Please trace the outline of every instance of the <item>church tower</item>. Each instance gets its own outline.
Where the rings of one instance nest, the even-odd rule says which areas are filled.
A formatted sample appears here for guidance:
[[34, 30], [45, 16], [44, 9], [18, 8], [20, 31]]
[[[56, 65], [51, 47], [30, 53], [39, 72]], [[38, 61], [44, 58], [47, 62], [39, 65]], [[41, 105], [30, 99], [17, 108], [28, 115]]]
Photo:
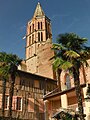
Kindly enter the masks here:
[[34, 14], [32, 18], [27, 24], [27, 28], [26, 43], [26, 61], [27, 71], [33, 73], [48, 77], [53, 78], [53, 72], [51, 63], [49, 59], [53, 56], [53, 51], [51, 51], [52, 43], [52, 37], [51, 24], [50, 20], [45, 14], [42, 8], [40, 3], [38, 1], [38, 3], [35, 10]]

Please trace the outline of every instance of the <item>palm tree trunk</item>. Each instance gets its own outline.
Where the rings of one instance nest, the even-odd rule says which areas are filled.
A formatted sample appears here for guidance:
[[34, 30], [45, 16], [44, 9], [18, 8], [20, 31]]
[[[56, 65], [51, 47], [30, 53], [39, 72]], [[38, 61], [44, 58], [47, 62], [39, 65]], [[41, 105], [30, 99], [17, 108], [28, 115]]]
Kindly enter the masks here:
[[86, 75], [84, 67], [84, 65], [82, 65], [82, 70], [84, 81], [85, 84], [86, 82]]
[[83, 108], [82, 99], [81, 90], [79, 76], [79, 69], [78, 71], [74, 68], [73, 68], [74, 82], [76, 93], [78, 103], [78, 107], [80, 120], [85, 120], [84, 117]]
[[15, 79], [15, 74], [12, 73], [10, 76], [10, 83], [9, 96], [9, 114], [8, 112], [9, 116], [9, 120], [12, 120], [12, 103], [14, 91], [14, 87]]
[[62, 70], [58, 69], [57, 68], [56, 74], [57, 80], [57, 84], [59, 88], [59, 90], [61, 90], [61, 86], [60, 79], [60, 75]]
[[3, 78], [3, 82], [2, 91], [2, 119], [4, 120], [4, 110], [5, 102], [5, 98], [6, 86], [6, 80], [7, 79]]

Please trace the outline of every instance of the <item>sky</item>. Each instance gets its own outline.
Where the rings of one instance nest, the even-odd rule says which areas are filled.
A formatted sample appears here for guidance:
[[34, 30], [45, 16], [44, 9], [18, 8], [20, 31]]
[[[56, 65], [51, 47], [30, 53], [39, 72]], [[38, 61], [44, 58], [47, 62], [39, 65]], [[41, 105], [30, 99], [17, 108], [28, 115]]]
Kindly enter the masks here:
[[38, 1], [40, 2], [43, 10], [47, 17], [48, 16], [51, 20], [52, 28], [53, 42], [56, 42], [56, 38], [58, 34], [65, 33], [73, 32], [77, 34], [82, 37], [88, 38], [88, 42], [87, 45], [90, 45], [90, 0], [0, 0], [0, 51], [3, 51], [8, 53], [12, 53], [18, 55], [20, 58], [25, 59], [25, 43], [26, 41], [22, 39], [26, 34], [26, 25], [29, 20], [31, 20], [32, 17], [34, 13]]

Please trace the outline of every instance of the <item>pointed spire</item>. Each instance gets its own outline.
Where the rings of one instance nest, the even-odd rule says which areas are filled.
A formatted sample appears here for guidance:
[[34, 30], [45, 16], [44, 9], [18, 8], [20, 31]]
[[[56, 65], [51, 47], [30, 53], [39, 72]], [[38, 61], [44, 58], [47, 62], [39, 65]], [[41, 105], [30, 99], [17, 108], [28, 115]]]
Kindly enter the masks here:
[[40, 3], [38, 1], [38, 3], [35, 10], [33, 18], [34, 16], [34, 18], [37, 17], [45, 16], [45, 15]]

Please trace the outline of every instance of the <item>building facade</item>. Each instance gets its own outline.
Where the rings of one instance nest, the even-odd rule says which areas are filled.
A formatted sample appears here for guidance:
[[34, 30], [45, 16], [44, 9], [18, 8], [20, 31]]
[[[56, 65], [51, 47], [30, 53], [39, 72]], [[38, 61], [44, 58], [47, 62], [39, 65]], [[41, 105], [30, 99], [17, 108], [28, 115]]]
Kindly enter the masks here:
[[[56, 88], [56, 81], [52, 79], [44, 77], [30, 73], [22, 71], [18, 71], [18, 74], [16, 78], [14, 88], [14, 92], [12, 106], [12, 118], [16, 119], [29, 120], [45, 120], [45, 116], [44, 103], [43, 98], [44, 94], [45, 94], [51, 91]], [[8, 81], [7, 79], [6, 85], [5, 102], [4, 108], [6, 109], [4, 109], [5, 113], [4, 116], [8, 118], [9, 101], [9, 88], [10, 86]], [[0, 79], [0, 118], [2, 115], [2, 97], [3, 83], [2, 79]]]
[[[51, 92], [44, 96], [44, 100], [46, 107], [47, 114], [46, 115], [46, 120], [55, 120], [55, 119], [51, 117], [53, 116], [57, 113], [61, 112], [62, 111], [66, 111], [64, 110], [65, 108], [68, 112], [68, 109], [74, 110], [74, 114], [76, 114], [78, 111], [78, 107], [76, 94], [75, 90], [73, 77], [70, 75], [68, 71], [67, 72], [63, 71], [62, 71], [60, 79], [61, 87], [61, 91], [57, 88]], [[89, 75], [90, 71], [90, 66], [88, 67], [82, 67], [80, 70], [80, 79], [81, 89], [82, 99], [84, 111], [85, 116], [86, 114], [85, 120], [90, 120], [90, 73]], [[89, 92], [89, 96], [87, 95], [87, 91]], [[90, 64], [90, 60], [88, 60], [89, 65]]]
[[[53, 79], [54, 76], [52, 68], [52, 64], [50, 60], [50, 59], [54, 54], [55, 53], [51, 50], [52, 46], [52, 38], [51, 23], [50, 19], [46, 16], [39, 2], [38, 2], [33, 16], [31, 20], [27, 23], [26, 42], [26, 58], [24, 62], [23, 60], [21, 66], [18, 67], [18, 75], [16, 78], [15, 83], [13, 100], [12, 107], [12, 116], [13, 118], [17, 118], [25, 120], [45, 120], [45, 108], [43, 98], [44, 94], [45, 94], [51, 91], [56, 88], [56, 81], [54, 80]], [[5, 103], [5, 117], [8, 117], [8, 112], [9, 106], [8, 108], [9, 102], [9, 83], [8, 79], [6, 84]], [[2, 96], [3, 82], [1, 78], [0, 81], [0, 116], [2, 116], [2, 111], [1, 113], [2, 107]]]
[[[35, 10], [34, 14], [31, 20], [27, 22], [26, 42], [26, 60], [21, 63], [23, 64], [19, 67], [18, 74], [15, 81], [14, 92], [12, 107], [12, 114], [13, 118], [17, 118], [25, 120], [53, 120], [55, 119], [51, 117], [61, 109], [59, 108], [73, 109], [74, 111], [78, 111], [77, 101], [73, 79], [73, 77], [69, 74], [68, 70], [67, 72], [63, 71], [60, 77], [61, 89], [58, 89], [56, 81], [54, 80], [55, 76], [55, 75], [52, 69], [52, 64], [50, 60], [54, 55], [54, 52], [51, 50], [52, 46], [52, 36], [51, 23], [50, 19], [46, 16], [40, 4], [41, 3], [38, 3]], [[90, 73], [90, 67], [86, 68], [81, 68], [80, 71], [80, 79], [83, 104], [84, 108], [84, 112], [86, 115], [86, 120], [90, 120], [90, 101], [85, 101], [86, 96], [87, 88], [90, 83], [90, 76], [89, 71]], [[9, 93], [9, 83], [7, 79], [6, 85], [5, 104], [5, 117], [8, 117]], [[2, 107], [2, 86], [3, 82], [1, 78], [0, 81], [0, 114], [2, 117], [2, 111], [1, 113]], [[90, 61], [88, 61], [89, 63], [90, 65]]]

